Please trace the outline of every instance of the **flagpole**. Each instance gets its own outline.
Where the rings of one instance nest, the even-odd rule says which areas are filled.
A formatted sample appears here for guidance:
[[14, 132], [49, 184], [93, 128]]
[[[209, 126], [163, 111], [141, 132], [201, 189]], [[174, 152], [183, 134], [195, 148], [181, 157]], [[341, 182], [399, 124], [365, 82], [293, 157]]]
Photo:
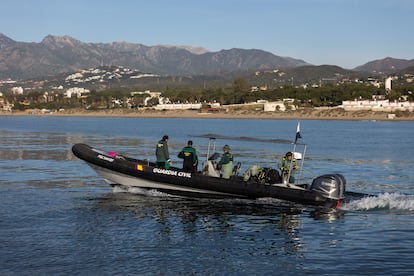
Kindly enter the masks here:
[[291, 176], [293, 160], [295, 159], [294, 153], [295, 153], [297, 142], [298, 139], [301, 138], [300, 131], [300, 122], [298, 122], [297, 127], [295, 138], [293, 149], [292, 156], [292, 158], [289, 165], [289, 169], [288, 174], [287, 183], [289, 186], [290, 176]]
[[294, 145], [292, 153], [292, 158], [289, 164], [289, 170], [288, 172], [287, 183], [289, 187], [289, 183], [292, 170], [292, 166], [294, 158], [294, 154], [296, 147], [296, 143], [294, 143]]
[[303, 165], [306, 153], [307, 146], [306, 145], [305, 143], [304, 148], [301, 164], [300, 167], [300, 171], [298, 179], [298, 181], [301, 179], [303, 170]]

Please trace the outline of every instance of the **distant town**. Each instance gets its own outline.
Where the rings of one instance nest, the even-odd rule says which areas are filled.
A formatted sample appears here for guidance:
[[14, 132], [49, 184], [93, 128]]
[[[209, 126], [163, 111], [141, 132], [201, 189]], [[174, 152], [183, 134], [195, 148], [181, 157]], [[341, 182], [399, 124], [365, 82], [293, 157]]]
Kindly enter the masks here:
[[[266, 112], [283, 112], [287, 110], [293, 110], [303, 107], [319, 108], [324, 107], [335, 107], [347, 110], [367, 110], [391, 112], [400, 111], [414, 112], [414, 98], [412, 92], [414, 88], [414, 76], [410, 74], [387, 76], [381, 79], [371, 77], [359, 78], [350, 78], [339, 75], [334, 78], [320, 78], [310, 82], [300, 83], [292, 77], [286, 78], [286, 73], [279, 69], [258, 71], [251, 75], [236, 77], [231, 82], [212, 85], [210, 80], [206, 86], [206, 80], [200, 80], [198, 85], [191, 84], [186, 86], [186, 77], [173, 77], [141, 72], [137, 70], [116, 66], [104, 66], [97, 68], [93, 68], [72, 73], [59, 78], [41, 79], [25, 81], [17, 81], [10, 79], [0, 81], [0, 108], [3, 113], [18, 111], [25, 111], [29, 113], [46, 113], [61, 112], [66, 109], [79, 108], [87, 110], [118, 109], [137, 109], [172, 110], [185, 109], [198, 110], [202, 112], [219, 112], [233, 108], [243, 107]], [[147, 89], [137, 89], [133, 86], [138, 82], [144, 82], [148, 84]]]

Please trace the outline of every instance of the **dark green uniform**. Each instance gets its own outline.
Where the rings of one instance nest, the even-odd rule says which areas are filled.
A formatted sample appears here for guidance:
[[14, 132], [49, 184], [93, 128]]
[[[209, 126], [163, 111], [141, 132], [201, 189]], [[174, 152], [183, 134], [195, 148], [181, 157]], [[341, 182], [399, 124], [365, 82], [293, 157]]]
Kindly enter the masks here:
[[169, 154], [168, 145], [166, 140], [161, 140], [157, 143], [156, 150], [156, 159], [157, 167], [161, 168], [165, 168], [167, 169], [169, 168], [169, 164], [168, 163], [170, 160]]
[[196, 151], [192, 146], [187, 146], [182, 149], [182, 150], [178, 155], [178, 157], [184, 159], [183, 162], [183, 170], [187, 172], [197, 172], [198, 158]]

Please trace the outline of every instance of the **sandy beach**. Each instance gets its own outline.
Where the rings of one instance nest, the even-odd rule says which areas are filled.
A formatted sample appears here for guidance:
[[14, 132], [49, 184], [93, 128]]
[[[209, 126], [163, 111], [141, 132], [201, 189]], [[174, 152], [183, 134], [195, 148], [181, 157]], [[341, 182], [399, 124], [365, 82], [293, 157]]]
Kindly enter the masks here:
[[88, 117], [120, 117], [165, 118], [194, 118], [217, 119], [223, 118], [238, 119], [261, 119], [288, 120], [292, 119], [309, 120], [351, 120], [396, 121], [414, 121], [414, 112], [403, 112], [399, 111], [395, 112], [385, 112], [361, 110], [362, 111], [346, 111], [340, 108], [320, 109], [309, 108], [305, 109], [299, 109], [294, 111], [274, 112], [268, 112], [248, 110], [235, 110], [212, 113], [202, 113], [197, 110], [141, 110], [113, 109], [101, 110], [92, 110], [70, 109], [62, 111], [49, 113], [43, 113], [39, 111], [33, 112], [24, 111], [0, 112], [0, 116], [65, 116]]

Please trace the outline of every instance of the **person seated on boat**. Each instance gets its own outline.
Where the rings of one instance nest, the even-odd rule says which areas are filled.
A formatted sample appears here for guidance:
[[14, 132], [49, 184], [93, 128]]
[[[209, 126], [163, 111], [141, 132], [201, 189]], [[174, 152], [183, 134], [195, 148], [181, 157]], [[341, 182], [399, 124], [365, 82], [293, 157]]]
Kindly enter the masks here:
[[[296, 160], [293, 156], [293, 152], [287, 152], [285, 156], [279, 161], [278, 166], [282, 173], [282, 179], [285, 183], [285, 181], [289, 183], [294, 183], [295, 181], [294, 172], [300, 167], [296, 164]], [[288, 176], [289, 177], [289, 181], [287, 181]], [[290, 172], [290, 178], [289, 175], [289, 170]]]
[[184, 159], [183, 162], [183, 170], [187, 172], [191, 172], [193, 173], [197, 172], [198, 161], [198, 157], [195, 148], [193, 148], [193, 143], [190, 139], [187, 143], [187, 146], [183, 148], [181, 152], [178, 154], [178, 158], [180, 158]]
[[218, 164], [221, 168], [222, 173], [222, 177], [228, 179], [231, 177], [233, 168], [233, 156], [230, 152], [230, 147], [227, 145], [226, 144], [223, 148], [223, 152], [224, 152], [221, 157], [221, 159]]
[[171, 162], [169, 155], [168, 144], [168, 139], [169, 139], [168, 135], [164, 135], [161, 140], [157, 142], [156, 149], [156, 167], [161, 168], [169, 169]]

